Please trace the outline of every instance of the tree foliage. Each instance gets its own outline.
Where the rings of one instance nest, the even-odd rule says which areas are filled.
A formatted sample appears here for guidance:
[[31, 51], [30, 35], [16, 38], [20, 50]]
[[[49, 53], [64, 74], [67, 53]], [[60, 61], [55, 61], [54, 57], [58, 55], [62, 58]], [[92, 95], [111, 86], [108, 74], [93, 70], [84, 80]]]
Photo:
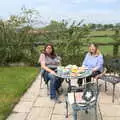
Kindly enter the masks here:
[[83, 56], [82, 55], [84, 54], [84, 50], [82, 46], [83, 44], [87, 44], [87, 43], [89, 39], [87, 36], [88, 36], [89, 32], [89, 28], [86, 26], [81, 26], [82, 21], [81, 20], [78, 24], [76, 21], [74, 21], [71, 23], [67, 22], [69, 21], [61, 21], [63, 22], [51, 21], [51, 24], [44, 28], [45, 29], [51, 31], [47, 34], [48, 38], [52, 41], [51, 42], [56, 44], [56, 48], [57, 52], [63, 59], [63, 64], [80, 64], [80, 61]]
[[116, 43], [120, 43], [120, 31], [117, 27], [115, 30], [115, 34], [112, 36], [114, 37], [112, 37], [116, 44], [113, 46], [113, 54], [115, 57], [118, 56], [119, 49], [119, 45]]
[[38, 53], [34, 47], [33, 46], [34, 41], [35, 37], [34, 35], [30, 34], [29, 33], [29, 32], [32, 28], [31, 23], [34, 20], [32, 16], [34, 15], [34, 11], [25, 9], [21, 12], [24, 14], [16, 15], [11, 15], [9, 19], [5, 21], [1, 20], [0, 23], [0, 57], [0, 64], [7, 64], [13, 62], [19, 62], [23, 61], [26, 62], [31, 63], [31, 64], [35, 62], [36, 58], [38, 57]]

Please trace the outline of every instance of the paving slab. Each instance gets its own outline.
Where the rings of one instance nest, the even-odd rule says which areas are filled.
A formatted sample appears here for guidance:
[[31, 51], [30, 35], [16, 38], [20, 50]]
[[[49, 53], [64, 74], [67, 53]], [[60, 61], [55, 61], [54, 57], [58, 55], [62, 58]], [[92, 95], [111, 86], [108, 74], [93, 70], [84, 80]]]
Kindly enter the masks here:
[[54, 101], [50, 100], [50, 98], [48, 97], [38, 97], [33, 105], [33, 108], [35, 106], [36, 107], [40, 107], [42, 108], [47, 107], [45, 108], [53, 107], [55, 103]]
[[49, 96], [48, 92], [47, 87], [43, 89], [40, 89], [39, 94], [40, 97], [49, 97]]
[[26, 116], [27, 118], [27, 113], [12, 113], [8, 119], [6, 120], [25, 120]]
[[51, 118], [53, 108], [43, 108], [37, 107], [33, 107], [28, 115], [28, 116], [26, 120], [50, 120]]
[[120, 120], [120, 117], [103, 117], [103, 120]]
[[100, 104], [100, 108], [102, 113], [102, 116], [113, 117], [120, 117], [120, 105], [110, 104]]
[[65, 118], [65, 116], [61, 115], [52, 115], [52, 119], [50, 120], [72, 120], [72, 116], [67, 117], [69, 118]]
[[56, 104], [55, 106], [55, 110], [54, 108], [53, 114], [57, 115], [61, 115], [65, 116], [66, 108], [65, 107], [65, 103], [60, 103], [62, 104]]
[[118, 99], [115, 99], [114, 103], [112, 101], [112, 95], [110, 95], [106, 94], [108, 93], [102, 92], [100, 94], [99, 100], [100, 98], [99, 103], [104, 104], [120, 104], [119, 103]]
[[22, 113], [20, 112], [24, 113], [29, 112], [32, 107], [33, 102], [32, 104], [32, 102], [28, 102], [20, 101], [15, 107], [13, 110], [13, 112], [17, 112]]

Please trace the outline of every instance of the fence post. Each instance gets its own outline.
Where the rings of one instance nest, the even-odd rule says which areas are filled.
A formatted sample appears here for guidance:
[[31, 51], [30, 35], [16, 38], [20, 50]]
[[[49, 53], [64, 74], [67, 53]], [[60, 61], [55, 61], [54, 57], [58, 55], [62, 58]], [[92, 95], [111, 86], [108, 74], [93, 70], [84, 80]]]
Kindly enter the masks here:
[[120, 45], [115, 44], [117, 45], [113, 45], [113, 55], [114, 57], [118, 56], [119, 46]]

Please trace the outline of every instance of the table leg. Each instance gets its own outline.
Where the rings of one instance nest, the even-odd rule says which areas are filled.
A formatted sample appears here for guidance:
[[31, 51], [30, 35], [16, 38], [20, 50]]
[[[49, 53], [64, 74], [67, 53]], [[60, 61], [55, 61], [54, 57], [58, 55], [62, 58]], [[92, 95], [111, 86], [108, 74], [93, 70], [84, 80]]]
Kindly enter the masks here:
[[68, 79], [68, 92], [72, 91], [71, 90], [71, 81], [72, 80]]
[[114, 103], [115, 91], [115, 84], [113, 84], [113, 93], [112, 102]]
[[97, 116], [98, 118], [97, 113], [97, 107], [96, 105], [94, 109], [95, 111], [95, 120], [97, 120]]

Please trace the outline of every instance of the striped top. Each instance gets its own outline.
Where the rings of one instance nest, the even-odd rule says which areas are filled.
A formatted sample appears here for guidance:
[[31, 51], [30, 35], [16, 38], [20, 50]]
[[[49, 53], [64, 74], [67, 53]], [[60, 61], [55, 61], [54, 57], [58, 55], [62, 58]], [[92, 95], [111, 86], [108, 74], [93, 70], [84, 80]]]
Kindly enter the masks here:
[[44, 64], [50, 68], [54, 68], [58, 66], [59, 65], [61, 60], [59, 56], [57, 56], [54, 58], [48, 57], [50, 56], [44, 56], [46, 55], [42, 53], [40, 56], [39, 60], [40, 64]]

